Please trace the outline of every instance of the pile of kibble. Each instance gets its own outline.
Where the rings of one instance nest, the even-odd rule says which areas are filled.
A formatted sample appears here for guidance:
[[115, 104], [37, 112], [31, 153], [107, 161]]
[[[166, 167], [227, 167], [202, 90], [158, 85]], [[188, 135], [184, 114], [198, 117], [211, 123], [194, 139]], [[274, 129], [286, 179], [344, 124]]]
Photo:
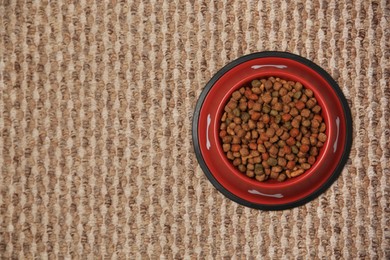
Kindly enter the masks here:
[[325, 133], [326, 125], [321, 114], [321, 108], [316, 99], [312, 90], [306, 88], [299, 82], [288, 81], [278, 78], [271, 77], [267, 79], [257, 79], [233, 92], [225, 107], [221, 120], [219, 136], [222, 142], [222, 147], [227, 157], [238, 170], [246, 175], [259, 181], [264, 181], [271, 179], [281, 181], [301, 175], [315, 163], [319, 150], [323, 145], [327, 138]]

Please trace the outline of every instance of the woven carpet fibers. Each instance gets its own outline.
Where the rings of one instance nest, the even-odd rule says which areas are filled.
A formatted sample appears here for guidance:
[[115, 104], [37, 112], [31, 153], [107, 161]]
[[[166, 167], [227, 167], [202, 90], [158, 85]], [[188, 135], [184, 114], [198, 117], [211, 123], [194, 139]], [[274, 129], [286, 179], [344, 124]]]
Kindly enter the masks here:
[[[156, 1], [100, 1], [96, 0], [66, 1], [1, 0], [0, 5], [0, 230], [0, 258], [78, 258], [82, 259], [119, 258], [191, 258], [308, 259], [390, 259], [390, 253], [390, 189], [389, 148], [390, 130], [390, 4], [388, 0], [366, 1], [320, 0], [226, 1]], [[339, 84], [348, 100], [353, 116], [353, 145], [349, 160], [339, 179], [320, 197], [302, 207], [276, 212], [265, 212], [246, 208], [228, 200], [211, 185], [199, 167], [192, 148], [191, 121], [197, 99], [204, 86], [216, 71], [229, 62], [243, 55], [264, 50], [289, 51], [312, 60], [329, 72]]]

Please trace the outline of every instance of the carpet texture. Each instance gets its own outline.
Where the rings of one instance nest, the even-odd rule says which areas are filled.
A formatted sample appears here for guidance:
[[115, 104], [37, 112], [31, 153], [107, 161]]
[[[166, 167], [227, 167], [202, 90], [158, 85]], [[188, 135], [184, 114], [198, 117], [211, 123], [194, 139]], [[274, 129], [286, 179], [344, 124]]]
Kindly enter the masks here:
[[[2, 0], [0, 7], [0, 167], [0, 259], [64, 258], [95, 259], [109, 258], [220, 259], [390, 259], [390, 180], [390, 124], [390, 4], [388, 0], [370, 1], [303, 0], [293, 1], [168, 1], [96, 1], [24, 1]], [[310, 59], [328, 71], [340, 85], [350, 105], [353, 117], [353, 145], [349, 160], [340, 177], [323, 195], [306, 205], [286, 211], [267, 212], [246, 208], [227, 199], [210, 184], [197, 163], [192, 146], [191, 122], [196, 101], [204, 86], [216, 71], [229, 62], [243, 55], [264, 50], [288, 51]]]

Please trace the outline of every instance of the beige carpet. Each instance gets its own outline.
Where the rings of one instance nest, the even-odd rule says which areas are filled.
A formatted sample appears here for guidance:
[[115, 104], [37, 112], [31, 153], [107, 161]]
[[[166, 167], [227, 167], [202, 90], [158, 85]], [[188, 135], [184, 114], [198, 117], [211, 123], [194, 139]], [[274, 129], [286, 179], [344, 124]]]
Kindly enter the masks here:
[[[26, 1], [2, 0], [0, 7], [1, 24], [0, 63], [0, 258], [27, 259], [63, 258], [96, 259], [108, 258], [225, 259], [375, 259], [390, 259], [390, 171], [389, 167], [390, 147], [390, 4], [388, 0], [368, 1], [307, 0], [303, 1], [193, 1], [92, 1]], [[349, 102], [353, 116], [353, 145], [349, 160], [340, 177], [329, 190], [317, 199], [301, 207], [286, 211], [266, 212], [246, 208], [228, 200], [211, 185], [198, 165], [192, 148], [191, 123], [194, 106], [203, 87], [216, 71], [229, 62], [245, 54], [265, 50], [278, 50], [296, 53], [312, 60], [327, 70], [338, 82]]]

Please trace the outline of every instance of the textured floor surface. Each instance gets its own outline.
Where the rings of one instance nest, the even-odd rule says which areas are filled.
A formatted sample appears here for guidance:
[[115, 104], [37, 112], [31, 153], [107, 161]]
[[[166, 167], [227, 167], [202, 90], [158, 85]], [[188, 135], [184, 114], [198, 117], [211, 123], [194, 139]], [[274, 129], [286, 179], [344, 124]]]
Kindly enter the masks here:
[[[390, 171], [389, 167], [390, 147], [390, 4], [388, 0], [370, 1], [305, 0], [291, 1], [168, 1], [92, 1], [24, 1], [0, 0], [0, 13], [0, 258], [28, 259], [37, 258], [167, 258], [238, 258], [261, 259], [390, 259]], [[198, 165], [192, 148], [191, 121], [196, 100], [206, 83], [219, 68], [242, 55], [264, 50], [278, 50], [296, 53], [312, 60], [324, 68], [336, 79], [348, 100], [353, 116], [353, 143], [350, 158], [339, 179], [319, 198], [299, 208], [275, 212], [263, 212], [243, 207], [226, 199], [209, 183]]]

